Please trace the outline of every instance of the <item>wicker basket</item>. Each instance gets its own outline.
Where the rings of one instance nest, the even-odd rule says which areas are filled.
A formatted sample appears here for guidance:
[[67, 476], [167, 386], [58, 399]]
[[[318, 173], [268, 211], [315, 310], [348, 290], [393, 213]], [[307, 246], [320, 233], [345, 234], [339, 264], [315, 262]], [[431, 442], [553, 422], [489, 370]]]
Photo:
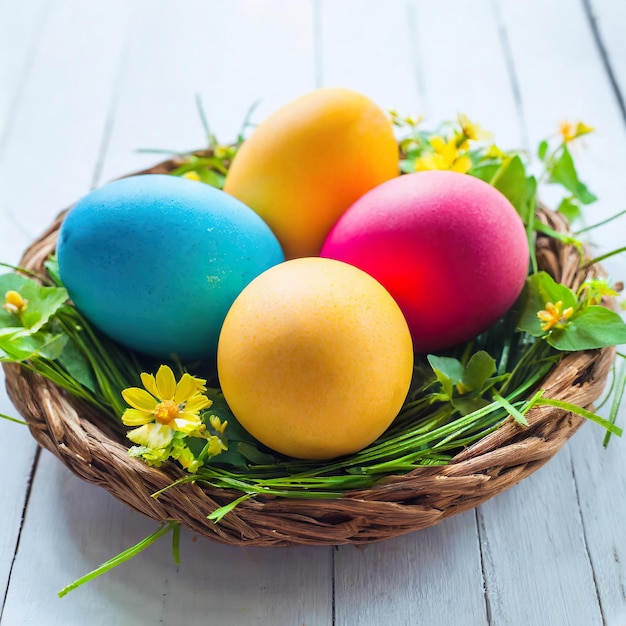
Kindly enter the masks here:
[[[450, 516], [472, 508], [521, 481], [548, 461], [580, 426], [584, 418], [550, 406], [535, 406], [526, 414], [530, 427], [523, 429], [510, 418], [502, 427], [457, 455], [449, 465], [421, 468], [401, 476], [389, 476], [370, 489], [347, 492], [342, 498], [331, 500], [308, 500], [259, 496], [243, 501], [217, 524], [207, 519], [207, 514], [239, 497], [242, 493], [187, 483], [165, 491], [156, 499], [150, 496], [184, 475], [173, 463], [156, 470], [127, 454], [127, 442], [106, 417], [83, 405], [42, 377], [16, 365], [4, 365], [9, 396], [27, 422], [36, 441], [54, 454], [78, 476], [105, 489], [132, 508], [157, 521], [176, 520], [191, 531], [226, 544], [258, 546], [361, 544], [378, 541], [435, 525]], [[615, 353], [614, 348], [567, 354], [540, 385], [546, 396], [588, 408], [602, 393]], [[538, 264], [558, 281], [575, 288], [598, 268], [582, 269], [577, 249], [541, 235], [537, 245]], [[43, 236], [26, 251], [21, 265], [42, 272], [44, 260], [54, 251], [62, 215]], [[556, 231], [567, 232], [567, 223], [556, 213], [541, 208], [538, 217]], [[167, 173], [178, 163], [172, 159], [142, 173]]]

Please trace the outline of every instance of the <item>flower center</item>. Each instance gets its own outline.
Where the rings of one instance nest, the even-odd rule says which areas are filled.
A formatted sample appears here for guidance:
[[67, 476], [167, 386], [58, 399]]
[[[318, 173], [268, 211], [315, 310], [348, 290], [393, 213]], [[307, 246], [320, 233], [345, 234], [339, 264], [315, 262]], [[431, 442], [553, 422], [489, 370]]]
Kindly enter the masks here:
[[154, 411], [154, 415], [157, 422], [168, 426], [173, 420], [179, 416], [179, 406], [172, 400], [164, 400], [159, 404], [158, 404]]

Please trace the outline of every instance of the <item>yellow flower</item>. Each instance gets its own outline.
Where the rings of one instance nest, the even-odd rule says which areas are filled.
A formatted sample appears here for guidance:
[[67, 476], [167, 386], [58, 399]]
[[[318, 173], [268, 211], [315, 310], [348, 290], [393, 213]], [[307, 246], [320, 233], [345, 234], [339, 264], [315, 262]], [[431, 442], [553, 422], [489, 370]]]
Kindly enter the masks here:
[[492, 136], [492, 132], [486, 131], [479, 125], [473, 122], [464, 114], [458, 114], [458, 122], [461, 128], [462, 135], [468, 140], [481, 141], [489, 140]]
[[454, 138], [447, 141], [439, 136], [434, 136], [429, 141], [433, 151], [424, 154], [417, 159], [415, 163], [415, 167], [416, 171], [431, 170], [450, 170], [462, 173], [466, 173], [471, 167], [472, 163], [469, 157], [461, 153]]
[[227, 450], [227, 446], [224, 443], [219, 437], [213, 435], [208, 438], [208, 453], [212, 456], [216, 456], [222, 452], [222, 451]]
[[496, 159], [500, 159], [504, 160], [509, 156], [496, 145], [497, 144], [492, 144], [488, 149], [485, 154], [486, 158]]
[[569, 143], [579, 137], [593, 132], [595, 129], [587, 125], [582, 122], [578, 122], [574, 125], [568, 121], [563, 121], [559, 126], [559, 133], [561, 134], [564, 143]]
[[182, 178], [184, 178], [195, 181], [201, 181], [201, 179], [198, 173], [197, 172], [192, 170], [182, 175]]
[[579, 290], [579, 295], [583, 295], [585, 300], [592, 305], [600, 304], [604, 297], [615, 297], [619, 295], [618, 291], [610, 286], [605, 279], [592, 279], [583, 283]]
[[221, 422], [220, 418], [214, 415], [210, 415], [209, 420], [210, 424], [213, 429], [223, 435], [228, 424], [228, 421]]
[[205, 427], [199, 416], [200, 411], [211, 406], [212, 402], [198, 390], [207, 382], [185, 373], [178, 382], [169, 366], [161, 365], [156, 375], [141, 373], [141, 379], [145, 389], [135, 387], [126, 389], [122, 393], [123, 398], [132, 408], [127, 409], [122, 416], [122, 421], [125, 425], [138, 427], [128, 432], [127, 437], [136, 444], [153, 449], [165, 448], [172, 440], [176, 431], [193, 436], [202, 436]]
[[562, 301], [559, 301], [554, 304], [550, 302], [546, 302], [545, 309], [538, 312], [537, 317], [544, 323], [540, 326], [542, 331], [547, 331], [553, 328], [563, 328], [567, 323], [574, 311], [574, 310], [571, 306], [564, 310]]
[[5, 293], [5, 301], [3, 308], [12, 314], [19, 315], [25, 312], [28, 304], [28, 300], [23, 298], [19, 292], [12, 290]]

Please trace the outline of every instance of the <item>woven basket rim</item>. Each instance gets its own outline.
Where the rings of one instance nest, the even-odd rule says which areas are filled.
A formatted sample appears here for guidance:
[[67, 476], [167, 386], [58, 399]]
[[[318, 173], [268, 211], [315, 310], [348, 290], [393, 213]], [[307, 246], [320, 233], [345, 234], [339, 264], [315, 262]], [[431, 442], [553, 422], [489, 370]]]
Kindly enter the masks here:
[[[233, 545], [279, 546], [297, 544], [318, 545], [359, 544], [379, 541], [434, 525], [455, 514], [471, 509], [521, 481], [552, 458], [585, 420], [579, 416], [552, 406], [533, 406], [526, 416], [530, 426], [524, 430], [510, 418], [497, 430], [459, 453], [447, 466], [425, 466], [402, 476], [389, 476], [369, 489], [348, 491], [339, 499], [313, 500], [256, 495], [240, 503], [217, 524], [206, 518], [211, 512], [241, 496], [241, 492], [187, 483], [168, 489], [156, 499], [151, 496], [186, 474], [170, 463], [156, 469], [129, 455], [109, 419], [84, 405], [41, 376], [15, 364], [4, 364], [7, 392], [28, 425], [33, 436], [41, 446], [52, 452], [76, 475], [103, 488], [135, 510], [159, 522], [177, 520], [184, 527], [207, 538]], [[589, 408], [603, 391], [615, 354], [615, 347], [566, 354], [540, 384], [547, 397]], [[587, 277], [600, 273], [601, 267], [581, 268], [577, 248], [540, 234], [536, 243], [539, 266], [575, 290]], [[25, 251], [21, 266], [41, 272], [45, 261], [54, 250], [63, 212], [40, 238]], [[567, 222], [556, 212], [540, 206], [537, 217], [558, 232], [568, 232]], [[135, 174], [170, 173], [181, 161], [172, 158]]]

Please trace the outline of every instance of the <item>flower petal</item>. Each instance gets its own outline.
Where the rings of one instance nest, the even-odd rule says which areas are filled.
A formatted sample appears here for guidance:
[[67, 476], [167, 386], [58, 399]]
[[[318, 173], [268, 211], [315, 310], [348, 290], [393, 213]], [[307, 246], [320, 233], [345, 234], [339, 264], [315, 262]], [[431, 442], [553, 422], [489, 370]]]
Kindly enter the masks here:
[[141, 379], [142, 383], [148, 392], [149, 392], [158, 399], [159, 395], [154, 375], [147, 373], [141, 373]]
[[165, 365], [161, 365], [156, 375], [156, 384], [158, 392], [158, 397], [162, 400], [173, 400], [176, 389], [176, 380], [173, 372], [169, 366]]
[[122, 422], [127, 426], [137, 426], [149, 423], [153, 420], [153, 415], [151, 412], [143, 411], [132, 408], [126, 410], [122, 416]]
[[196, 415], [187, 413], [182, 413], [179, 417], [174, 419], [171, 423], [171, 427], [180, 432], [187, 433], [191, 433], [200, 429], [205, 426], [202, 422]]
[[152, 412], [156, 407], [158, 402], [153, 396], [143, 389], [135, 387], [131, 387], [122, 391], [122, 396], [129, 405], [134, 408], [143, 411]]
[[209, 407], [212, 405], [212, 401], [205, 396], [201, 395], [195, 395], [186, 402], [184, 406], [183, 411], [191, 413], [197, 413], [204, 409]]
[[197, 382], [189, 373], [185, 373], [176, 386], [174, 400], [178, 405], [188, 400], [197, 393]]
[[158, 449], [166, 447], [171, 441], [175, 432], [168, 426], [156, 423], [151, 424], [146, 424], [127, 433], [127, 437], [136, 444], [153, 449]]

